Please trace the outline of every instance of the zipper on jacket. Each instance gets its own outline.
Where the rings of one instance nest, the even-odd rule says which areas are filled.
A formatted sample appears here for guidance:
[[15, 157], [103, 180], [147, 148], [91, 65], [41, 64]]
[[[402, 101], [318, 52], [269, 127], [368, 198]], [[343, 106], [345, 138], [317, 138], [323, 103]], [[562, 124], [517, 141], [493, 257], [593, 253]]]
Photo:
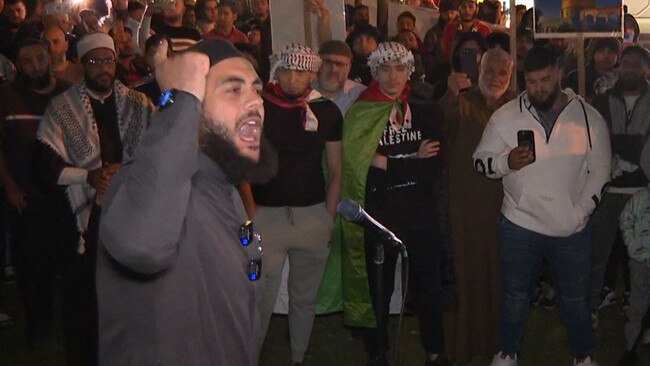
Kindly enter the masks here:
[[[563, 107], [562, 111], [558, 115], [553, 125], [548, 133], [546, 131], [543, 124], [537, 116], [531, 111], [532, 105], [533, 104], [530, 104], [526, 105], [525, 100], [523, 104], [523, 105], [531, 115], [537, 121], [544, 131], [544, 133], [546, 137], [546, 144], [548, 145], [550, 141], [550, 138], [555, 127], [560, 117], [565, 111], [566, 109], [573, 100], [569, 98], [569, 100], [567, 104]], [[520, 97], [523, 101], [523, 97], [524, 96]]]

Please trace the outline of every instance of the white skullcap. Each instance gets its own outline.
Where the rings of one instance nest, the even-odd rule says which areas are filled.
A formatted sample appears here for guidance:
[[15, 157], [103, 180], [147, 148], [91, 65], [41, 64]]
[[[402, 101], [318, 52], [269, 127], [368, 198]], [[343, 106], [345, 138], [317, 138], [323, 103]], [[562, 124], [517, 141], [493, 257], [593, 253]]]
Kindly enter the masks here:
[[107, 34], [99, 32], [95, 32], [84, 35], [77, 43], [78, 58], [81, 59], [87, 53], [95, 49], [102, 48], [108, 48], [116, 54], [114, 42], [112, 38]]
[[281, 52], [270, 56], [271, 66], [270, 79], [274, 81], [276, 69], [281, 68], [291, 70], [296, 70], [318, 72], [322, 62], [321, 58], [310, 48], [298, 43], [291, 43], [284, 48]]
[[406, 47], [399, 43], [395, 42], [384, 42], [379, 44], [376, 50], [369, 55], [367, 64], [371, 69], [372, 77], [376, 78], [377, 71], [380, 66], [391, 61], [395, 61], [407, 67], [409, 78], [415, 70], [415, 62], [413, 54]]

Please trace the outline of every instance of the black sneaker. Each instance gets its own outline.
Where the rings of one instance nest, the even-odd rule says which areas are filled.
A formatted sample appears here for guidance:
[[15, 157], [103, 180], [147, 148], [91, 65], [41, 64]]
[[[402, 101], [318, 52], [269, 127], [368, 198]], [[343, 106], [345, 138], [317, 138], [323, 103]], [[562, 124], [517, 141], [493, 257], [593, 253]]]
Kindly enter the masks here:
[[553, 309], [556, 305], [556, 297], [554, 294], [552, 297], [548, 297], [548, 295], [546, 295], [542, 297], [543, 298], [539, 301], [539, 305], [544, 307], [547, 309]]
[[367, 366], [390, 366], [387, 359], [386, 359], [385, 355], [372, 355], [374, 356], [370, 356]]
[[615, 291], [612, 290], [607, 287], [603, 287], [603, 288], [600, 295], [601, 300], [598, 306], [599, 310], [613, 304], [617, 303], [619, 299]]
[[639, 358], [637, 352], [633, 350], [629, 351], [626, 351], [621, 359], [618, 364], [618, 366], [631, 366], [638, 365], [639, 361]]
[[452, 366], [452, 363], [445, 357], [441, 355], [432, 361], [427, 358], [425, 362], [425, 366]]
[[626, 311], [629, 306], [629, 301], [630, 293], [629, 291], [625, 291], [623, 295], [622, 302], [622, 309]]
[[531, 305], [535, 306], [539, 306], [541, 301], [543, 297], [544, 299], [544, 294], [539, 287], [536, 287], [530, 301]]

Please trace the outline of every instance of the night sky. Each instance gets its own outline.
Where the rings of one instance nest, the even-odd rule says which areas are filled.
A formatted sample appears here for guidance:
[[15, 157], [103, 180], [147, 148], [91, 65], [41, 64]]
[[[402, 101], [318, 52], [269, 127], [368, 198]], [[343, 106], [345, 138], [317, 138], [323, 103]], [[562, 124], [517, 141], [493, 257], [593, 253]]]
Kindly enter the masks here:
[[[543, 18], [550, 19], [555, 19], [561, 17], [561, 8], [562, 0], [535, 0], [535, 6], [543, 12]], [[596, 6], [600, 7], [621, 6], [622, 0], [596, 0]]]

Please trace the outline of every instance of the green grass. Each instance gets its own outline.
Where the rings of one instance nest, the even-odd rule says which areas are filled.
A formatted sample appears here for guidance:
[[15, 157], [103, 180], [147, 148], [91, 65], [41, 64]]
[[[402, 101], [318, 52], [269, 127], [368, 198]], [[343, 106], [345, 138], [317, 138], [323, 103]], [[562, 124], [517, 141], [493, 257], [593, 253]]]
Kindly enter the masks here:
[[[24, 315], [17, 286], [3, 286], [3, 293], [6, 298], [5, 311], [15, 318], [15, 324], [7, 328], [0, 328], [0, 366], [65, 365], [62, 333], [60, 296], [56, 298], [55, 309], [56, 319], [52, 336], [46, 340], [30, 346], [25, 342]], [[344, 326], [341, 313], [316, 317], [310, 348], [305, 360], [305, 366], [354, 366], [365, 365], [366, 360], [361, 333]], [[569, 353], [565, 331], [561, 322], [558, 309], [533, 308], [530, 315], [520, 358], [520, 365], [529, 366], [540, 366], [571, 365], [571, 357]], [[623, 328], [626, 320], [620, 305], [613, 305], [601, 311], [600, 326], [596, 331], [597, 345], [595, 356], [600, 366], [616, 366], [625, 346]], [[277, 315], [272, 318], [268, 334], [262, 350], [260, 366], [290, 366], [290, 353], [288, 341], [288, 325], [286, 316]], [[423, 365], [424, 355], [420, 345], [416, 318], [407, 315], [404, 319], [399, 346], [399, 365]], [[641, 365], [650, 365], [650, 349], [645, 347], [640, 350]], [[391, 333], [391, 345], [393, 345], [397, 323], [397, 317], [392, 317], [390, 325]], [[470, 366], [489, 365], [489, 359], [480, 360], [476, 359]]]

